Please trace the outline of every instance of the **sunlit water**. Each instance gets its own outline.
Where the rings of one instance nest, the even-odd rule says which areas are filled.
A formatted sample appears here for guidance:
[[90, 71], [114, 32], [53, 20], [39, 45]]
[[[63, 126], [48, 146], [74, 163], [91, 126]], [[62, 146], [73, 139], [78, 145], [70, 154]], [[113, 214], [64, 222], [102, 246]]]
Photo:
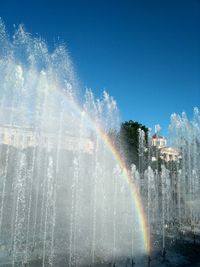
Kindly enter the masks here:
[[[44, 41], [39, 38], [34, 38], [20, 26], [15, 32], [13, 37], [7, 36], [4, 24], [0, 21], [0, 266], [71, 266], [107, 266], [116, 262], [116, 266], [132, 266], [133, 262], [142, 267], [148, 265], [144, 242], [144, 234], [138, 214], [126, 175], [122, 171], [120, 165], [109, 144], [105, 139], [105, 133], [120, 126], [116, 102], [104, 91], [102, 97], [96, 100], [91, 90], [86, 90], [85, 96], [81, 96], [71, 60], [64, 46], [58, 46], [50, 53]], [[147, 145], [144, 132], [139, 129], [139, 169], [132, 165], [130, 171], [130, 176], [141, 195], [147, 220], [150, 226], [152, 246], [159, 240], [159, 250], [168, 246], [166, 239], [174, 240], [182, 238], [188, 242], [196, 235], [200, 235], [200, 113], [195, 107], [193, 119], [189, 120], [185, 113], [181, 115], [172, 114], [169, 128], [170, 138], [170, 145], [179, 151], [180, 158], [174, 162], [162, 162], [161, 167], [152, 162], [151, 145], [151, 135]], [[158, 160], [159, 154], [158, 150], [156, 155]], [[192, 241], [198, 242], [198, 238]]]
[[34, 38], [20, 27], [15, 32], [13, 37], [7, 36], [4, 25], [0, 22], [0, 152], [0, 266], [26, 266], [27, 262], [31, 266], [92, 266], [96, 264], [107, 264], [121, 259], [132, 258], [145, 252], [141, 229], [127, 182], [123, 176], [120, 167], [98, 129], [99, 127], [105, 132], [110, 128], [118, 127], [118, 113], [115, 101], [105, 92], [100, 100], [95, 100], [91, 90], [87, 90], [80, 104], [77, 99], [78, 88], [71, 61], [64, 47], [59, 45], [53, 52], [49, 53], [45, 42], [38, 38]]

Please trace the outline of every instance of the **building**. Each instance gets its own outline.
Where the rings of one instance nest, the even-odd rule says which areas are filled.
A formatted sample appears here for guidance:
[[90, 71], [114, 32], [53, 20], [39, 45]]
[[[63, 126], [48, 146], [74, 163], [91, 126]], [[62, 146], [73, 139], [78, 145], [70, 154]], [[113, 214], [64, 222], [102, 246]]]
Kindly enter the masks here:
[[166, 147], [167, 143], [166, 139], [163, 137], [156, 134], [155, 133], [152, 137], [152, 146], [156, 147], [160, 149], [161, 148]]
[[44, 147], [50, 150], [55, 147], [59, 146], [62, 150], [73, 151], [83, 151], [81, 152], [92, 154], [94, 148], [94, 144], [89, 138], [85, 137], [78, 137], [70, 136], [66, 134], [62, 134], [59, 138], [57, 133], [50, 133], [40, 132], [31, 128], [25, 127], [14, 126], [6, 125], [0, 125], [0, 145], [7, 145], [22, 149], [30, 147]]
[[[155, 134], [152, 137], [152, 147], [155, 148], [156, 151], [159, 152], [159, 158], [165, 161], [166, 162], [173, 161], [177, 161], [181, 158], [180, 153], [177, 149], [170, 147], [167, 146], [167, 139], [162, 136]], [[152, 156], [152, 161], [155, 161], [156, 159], [155, 155]]]
[[160, 158], [165, 161], [167, 162], [172, 161], [178, 161], [180, 158], [180, 153], [175, 149], [171, 147], [163, 147], [161, 148], [160, 149]]

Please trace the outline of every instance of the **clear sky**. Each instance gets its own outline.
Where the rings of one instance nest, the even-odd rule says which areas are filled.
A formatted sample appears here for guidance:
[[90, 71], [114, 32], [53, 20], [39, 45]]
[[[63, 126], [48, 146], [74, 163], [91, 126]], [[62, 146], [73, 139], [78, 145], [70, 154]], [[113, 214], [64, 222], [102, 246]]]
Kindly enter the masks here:
[[178, 113], [185, 111], [191, 116], [194, 105], [200, 107], [200, 0], [120, 0], [70, 0], [46, 0], [0, 1], [0, 15], [4, 21], [8, 30], [12, 35], [13, 25], [23, 23], [27, 31], [34, 35], [38, 34], [45, 39], [50, 49], [57, 43], [64, 42], [70, 52], [78, 76], [81, 82], [81, 87], [91, 87], [98, 98], [104, 88], [117, 100], [123, 120], [136, 120], [150, 127], [159, 122], [166, 133], [170, 114], [174, 112]]

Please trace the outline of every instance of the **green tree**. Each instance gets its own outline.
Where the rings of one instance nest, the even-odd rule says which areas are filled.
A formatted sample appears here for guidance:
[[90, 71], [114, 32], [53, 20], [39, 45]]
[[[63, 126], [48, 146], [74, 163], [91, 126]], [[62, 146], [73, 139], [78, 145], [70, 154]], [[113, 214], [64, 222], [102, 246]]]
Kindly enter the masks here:
[[126, 161], [129, 166], [132, 164], [135, 164], [138, 168], [139, 164], [139, 129], [143, 130], [145, 134], [145, 144], [147, 147], [148, 137], [148, 128], [140, 123], [129, 120], [130, 121], [125, 121], [125, 122], [121, 124], [119, 136], [120, 136], [120, 142], [124, 152], [124, 156]]

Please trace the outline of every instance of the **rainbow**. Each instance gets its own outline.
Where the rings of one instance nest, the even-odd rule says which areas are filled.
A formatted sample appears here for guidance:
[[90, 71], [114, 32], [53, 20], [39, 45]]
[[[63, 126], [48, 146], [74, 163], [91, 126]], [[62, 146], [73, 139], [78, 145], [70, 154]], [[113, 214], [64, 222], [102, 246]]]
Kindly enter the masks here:
[[150, 241], [150, 237], [149, 228], [145, 212], [142, 203], [141, 197], [139, 192], [133, 181], [133, 179], [129, 172], [125, 162], [121, 156], [119, 152], [114, 145], [113, 142], [106, 132], [99, 126], [96, 123], [96, 129], [99, 134], [106, 145], [111, 152], [113, 156], [118, 163], [122, 171], [124, 177], [129, 187], [132, 198], [133, 198], [137, 213], [141, 228], [142, 236], [145, 248], [147, 255], [150, 255], [151, 251]]
[[121, 156], [119, 152], [114, 145], [111, 139], [102, 127], [94, 121], [94, 119], [80, 107], [77, 102], [67, 96], [66, 92], [57, 87], [56, 88], [54, 87], [55, 90], [60, 93], [69, 101], [68, 104], [71, 104], [71, 108], [72, 106], [76, 112], [77, 110], [79, 114], [84, 114], [85, 117], [88, 121], [93, 127], [98, 135], [102, 140], [108, 149], [111, 153], [113, 157], [118, 163], [122, 171], [123, 176], [127, 184], [132, 198], [134, 202], [138, 218], [140, 224], [140, 228], [142, 235], [142, 239], [144, 243], [144, 248], [147, 255], [150, 256], [151, 252], [151, 246], [150, 237], [149, 226], [143, 206], [140, 194], [137, 188], [129, 171], [125, 161], [124, 160]]
[[131, 196], [134, 202], [137, 214], [141, 229], [143, 242], [144, 242], [144, 247], [147, 254], [148, 256], [151, 253], [150, 236], [148, 223], [145, 212], [143, 206], [140, 194], [138, 190], [133, 181], [133, 179], [124, 160], [121, 156], [119, 152], [114, 145], [112, 140], [111, 139], [102, 127], [95, 122], [91, 117], [91, 116], [81, 109], [81, 107], [76, 103], [74, 103], [76, 107], [80, 113], [85, 115], [86, 117], [94, 127], [97, 133], [103, 141], [106, 146], [112, 154], [114, 158], [118, 163], [122, 171], [123, 177], [124, 177], [130, 191]]

